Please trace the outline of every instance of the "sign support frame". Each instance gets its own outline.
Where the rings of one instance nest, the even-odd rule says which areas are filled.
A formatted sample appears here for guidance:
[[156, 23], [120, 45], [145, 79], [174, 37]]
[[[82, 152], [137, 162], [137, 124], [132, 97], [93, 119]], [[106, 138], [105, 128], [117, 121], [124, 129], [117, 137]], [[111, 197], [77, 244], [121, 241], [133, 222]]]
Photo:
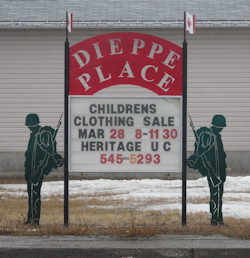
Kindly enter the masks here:
[[183, 108], [182, 114], [183, 118], [182, 127], [183, 125], [182, 132], [182, 162], [182, 226], [186, 226], [186, 201], [187, 197], [186, 195], [187, 191], [186, 187], [187, 173], [187, 166], [186, 168], [187, 162], [187, 152], [186, 154], [187, 148], [187, 126], [186, 128], [187, 122], [187, 51], [186, 30], [186, 12], [184, 12], [184, 31], [183, 52], [183, 100], [183, 104], [182, 108]]
[[68, 105], [69, 85], [69, 50], [68, 31], [68, 27], [67, 29], [68, 21], [68, 12], [66, 12], [66, 31], [65, 52], [65, 74], [64, 103], [64, 226], [68, 226], [69, 203], [68, 192], [69, 192], [68, 185], [69, 181], [68, 176], [69, 172], [68, 171]]
[[[65, 76], [64, 109], [64, 225], [68, 227], [69, 213], [69, 163], [69, 123], [68, 119], [69, 111], [69, 85], [70, 81], [69, 74], [69, 50], [70, 52], [68, 37], [68, 27], [67, 29], [68, 21], [68, 12], [66, 12], [66, 30], [65, 53]], [[187, 122], [187, 54], [186, 29], [185, 18], [186, 14], [184, 11], [184, 37], [182, 53], [182, 69], [182, 117], [182, 162], [181, 166], [182, 170], [182, 226], [186, 225], [186, 179], [187, 175], [186, 166], [187, 162], [186, 157], [186, 146], [187, 130], [186, 126]]]

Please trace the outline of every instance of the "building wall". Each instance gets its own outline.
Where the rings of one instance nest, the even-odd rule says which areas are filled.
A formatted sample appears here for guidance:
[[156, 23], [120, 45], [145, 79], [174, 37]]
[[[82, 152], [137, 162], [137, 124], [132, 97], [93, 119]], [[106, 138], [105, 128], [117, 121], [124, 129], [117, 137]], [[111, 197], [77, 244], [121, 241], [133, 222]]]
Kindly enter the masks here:
[[[65, 35], [64, 31], [28, 30], [1, 30], [0, 35], [0, 138], [0, 171], [18, 171], [23, 170], [24, 152], [26, 150], [29, 137], [29, 129], [24, 125], [26, 114], [31, 113], [36, 113], [40, 116], [41, 124], [56, 127], [59, 118], [64, 108], [64, 47]], [[227, 127], [223, 130], [222, 135], [225, 149], [228, 154], [228, 166], [234, 171], [249, 171], [250, 139], [250, 55], [250, 36], [249, 29], [197, 29], [197, 33], [193, 35], [187, 35], [188, 47], [188, 112], [191, 116], [196, 127], [209, 126], [214, 114], [223, 114], [227, 119]], [[183, 30], [133, 30], [135, 31], [155, 35], [166, 39], [181, 46], [183, 39]], [[70, 41], [71, 45], [93, 36], [106, 33], [115, 32], [114, 30], [81, 30], [70, 33]], [[188, 123], [188, 152], [193, 151], [194, 139], [193, 134]], [[57, 137], [59, 151], [63, 152], [63, 123]]]

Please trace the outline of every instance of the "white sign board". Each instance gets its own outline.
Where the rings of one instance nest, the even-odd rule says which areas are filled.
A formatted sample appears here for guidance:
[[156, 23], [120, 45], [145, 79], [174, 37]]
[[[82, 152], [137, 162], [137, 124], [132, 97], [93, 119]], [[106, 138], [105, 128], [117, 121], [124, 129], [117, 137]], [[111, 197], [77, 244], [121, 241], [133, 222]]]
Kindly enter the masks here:
[[104, 97], [82, 96], [69, 96], [69, 103], [70, 108], [69, 113], [70, 118], [69, 123], [69, 172], [181, 172], [182, 128], [181, 97], [131, 97]]

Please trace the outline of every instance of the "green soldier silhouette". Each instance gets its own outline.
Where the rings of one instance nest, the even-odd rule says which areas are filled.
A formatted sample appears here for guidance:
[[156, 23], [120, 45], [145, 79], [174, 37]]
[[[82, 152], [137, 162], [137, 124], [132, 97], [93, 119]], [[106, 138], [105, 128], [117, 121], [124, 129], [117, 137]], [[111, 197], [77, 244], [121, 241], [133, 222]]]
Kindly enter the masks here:
[[44, 175], [48, 175], [53, 168], [57, 168], [63, 166], [63, 159], [61, 155], [57, 154], [56, 147], [56, 135], [61, 124], [60, 119], [57, 126], [56, 130], [48, 126], [42, 127], [39, 125], [40, 121], [37, 114], [27, 114], [25, 125], [29, 128], [31, 132], [27, 150], [25, 153], [25, 178], [27, 182], [28, 200], [28, 216], [27, 220], [25, 224], [39, 225], [41, 204], [41, 200], [40, 196], [42, 183]]
[[208, 128], [206, 127], [202, 127], [196, 131], [195, 131], [192, 119], [190, 124], [192, 128], [196, 138], [194, 154], [190, 156], [188, 162], [188, 166], [195, 169], [198, 169], [203, 176], [207, 176], [207, 178], [210, 190], [210, 203], [211, 221], [211, 225], [216, 226], [217, 224], [224, 225], [223, 221], [222, 206], [222, 199], [224, 187], [224, 183], [226, 179], [226, 154], [224, 151], [223, 145], [220, 133], [226, 125], [226, 118], [222, 115], [215, 115], [212, 120], [212, 127]]

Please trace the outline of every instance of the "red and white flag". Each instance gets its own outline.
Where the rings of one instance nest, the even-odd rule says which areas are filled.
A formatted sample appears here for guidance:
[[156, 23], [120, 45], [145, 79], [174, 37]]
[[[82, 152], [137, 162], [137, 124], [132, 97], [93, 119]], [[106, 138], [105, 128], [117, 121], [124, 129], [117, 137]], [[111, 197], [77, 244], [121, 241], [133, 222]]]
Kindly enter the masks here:
[[195, 15], [192, 15], [187, 12], [186, 13], [186, 22], [185, 20], [186, 26], [186, 30], [189, 31], [190, 34], [194, 34], [196, 29], [195, 28]]
[[72, 13], [68, 13], [68, 21], [67, 26], [68, 32], [72, 32], [72, 25], [73, 19], [72, 21], [73, 14]]

